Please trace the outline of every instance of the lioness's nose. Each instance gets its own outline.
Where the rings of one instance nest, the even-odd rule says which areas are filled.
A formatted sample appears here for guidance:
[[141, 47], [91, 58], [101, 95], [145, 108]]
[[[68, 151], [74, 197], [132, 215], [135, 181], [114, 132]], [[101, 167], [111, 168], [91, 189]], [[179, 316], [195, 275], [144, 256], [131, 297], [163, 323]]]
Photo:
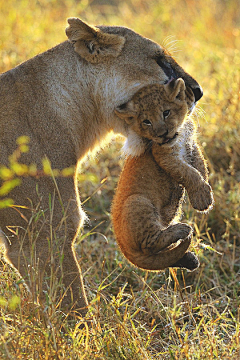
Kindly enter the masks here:
[[203, 95], [203, 92], [201, 87], [199, 86], [195, 88], [191, 87], [192, 90], [194, 94], [195, 100], [196, 103]]

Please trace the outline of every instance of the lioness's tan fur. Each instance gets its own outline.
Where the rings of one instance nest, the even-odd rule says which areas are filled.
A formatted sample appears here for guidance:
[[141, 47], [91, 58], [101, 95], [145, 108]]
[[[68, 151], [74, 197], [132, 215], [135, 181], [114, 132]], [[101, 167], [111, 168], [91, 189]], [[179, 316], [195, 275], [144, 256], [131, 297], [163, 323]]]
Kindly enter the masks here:
[[[7, 166], [9, 157], [16, 148], [16, 141], [19, 136], [26, 135], [30, 138], [30, 151], [22, 155], [21, 162], [28, 164], [34, 163], [41, 169], [43, 157], [48, 157], [53, 169], [61, 169], [73, 166], [77, 169], [73, 178], [29, 177], [22, 178], [22, 184], [11, 192], [10, 196], [20, 208], [9, 208], [0, 211], [0, 226], [6, 241], [6, 258], [20, 272], [34, 295], [37, 286], [40, 291], [44, 290], [44, 300], [48, 294], [61, 300], [62, 308], [72, 308], [85, 314], [88, 304], [84, 289], [80, 267], [75, 257], [74, 242], [84, 221], [84, 213], [81, 208], [76, 174], [80, 162], [86, 154], [100, 144], [107, 134], [112, 131], [129, 136], [129, 125], [114, 114], [116, 107], [129, 100], [137, 90], [147, 84], [167, 82], [171, 77], [182, 77], [188, 86], [194, 90], [196, 102], [202, 95], [201, 88], [195, 80], [183, 70], [163, 48], [154, 42], [139, 35], [127, 28], [102, 26], [98, 27], [90, 26], [76, 18], [71, 18], [66, 32], [69, 40], [27, 61], [15, 68], [1, 75], [0, 80], [0, 163]], [[129, 150], [133, 152], [140, 138], [131, 131]], [[54, 278], [56, 292], [51, 294], [50, 283]], [[141, 153], [144, 147], [140, 146], [136, 152]], [[195, 100], [188, 107], [194, 106]], [[33, 275], [28, 273], [33, 269]]]
[[132, 263], [141, 268], [149, 270], [162, 270], [170, 266], [183, 267], [192, 270], [198, 267], [198, 260], [192, 252], [186, 252], [191, 242], [192, 229], [189, 225], [178, 222], [185, 187], [194, 208], [200, 211], [207, 211], [212, 206], [213, 200], [211, 187], [207, 182], [208, 176], [206, 162], [196, 141], [194, 121], [190, 118], [186, 119], [188, 108], [187, 102], [192, 95], [185, 96], [185, 86], [182, 78], [165, 85], [149, 85], [138, 91], [128, 103], [116, 109], [116, 113], [128, 123], [134, 131], [144, 139], [147, 151], [139, 157], [128, 157], [121, 175], [112, 206], [112, 218], [117, 241], [123, 253]]

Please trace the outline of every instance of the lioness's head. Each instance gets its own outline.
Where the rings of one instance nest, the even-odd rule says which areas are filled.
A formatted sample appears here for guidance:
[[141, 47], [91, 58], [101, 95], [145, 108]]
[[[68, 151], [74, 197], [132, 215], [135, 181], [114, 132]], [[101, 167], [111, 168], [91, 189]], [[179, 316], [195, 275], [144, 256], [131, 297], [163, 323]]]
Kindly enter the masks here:
[[192, 103], [189, 103], [189, 110], [201, 98], [203, 94], [200, 86], [193, 77], [186, 73], [163, 47], [125, 27], [107, 26], [91, 26], [77, 18], [71, 18], [67, 20], [69, 24], [66, 33], [76, 52], [80, 56], [79, 60], [83, 60], [82, 65], [87, 64], [93, 75], [98, 81], [98, 88], [92, 90], [99, 96], [100, 92], [104, 96], [113, 115], [115, 108], [130, 99], [137, 90], [146, 85], [154, 83], [166, 84], [172, 79], [182, 78], [185, 82], [185, 85], [191, 89], [194, 95]]
[[95, 27], [89, 25], [77, 18], [72, 18], [68, 20], [69, 26], [66, 30], [66, 33], [75, 50], [75, 56], [74, 60], [77, 64], [77, 70], [80, 75], [79, 82], [84, 81], [84, 89], [85, 99], [90, 99], [91, 103], [85, 102], [85, 112], [90, 112], [85, 118], [90, 118], [94, 115], [95, 123], [101, 124], [105, 131], [113, 130], [115, 132], [127, 136], [127, 140], [125, 148], [127, 153], [133, 155], [140, 155], [145, 149], [142, 139], [133, 130], [129, 132], [129, 124], [121, 118], [115, 113], [115, 109], [129, 101], [138, 90], [147, 85], [152, 84], [167, 84], [172, 80], [180, 78], [184, 80], [186, 88], [192, 95], [187, 102], [189, 111], [192, 111], [196, 103], [203, 95], [201, 87], [196, 80], [184, 71], [164, 48], [156, 43], [142, 36], [127, 28], [111, 26], [101, 26]]
[[178, 135], [178, 132], [188, 112], [188, 100], [192, 101], [193, 95], [192, 91], [186, 94], [186, 89], [184, 81], [180, 78], [179, 79], [170, 81], [169, 83], [165, 85], [155, 84], [146, 86], [139, 90], [127, 103], [123, 104], [116, 109], [116, 114], [127, 122], [130, 128], [141, 137], [158, 143], [162, 145], [172, 145], [175, 141]]

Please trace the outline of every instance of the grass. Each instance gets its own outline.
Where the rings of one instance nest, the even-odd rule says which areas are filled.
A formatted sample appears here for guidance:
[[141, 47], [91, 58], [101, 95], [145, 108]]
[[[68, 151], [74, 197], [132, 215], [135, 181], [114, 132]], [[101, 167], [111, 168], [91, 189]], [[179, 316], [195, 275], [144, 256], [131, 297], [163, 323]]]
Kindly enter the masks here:
[[1, 56], [0, 71], [4, 71], [65, 39], [64, 32], [67, 16], [78, 16], [94, 24], [116, 24], [130, 27], [144, 35], [168, 46], [178, 61], [201, 83], [205, 95], [195, 116], [199, 124], [199, 138], [209, 162], [211, 184], [214, 190], [215, 207], [208, 215], [200, 215], [193, 210], [187, 200], [184, 206], [184, 219], [194, 226], [194, 246], [201, 262], [200, 268], [193, 273], [173, 269], [158, 273], [144, 272], [133, 267], [124, 259], [115, 242], [109, 215], [111, 201], [123, 161], [120, 157], [121, 139], [113, 142], [95, 157], [87, 160], [80, 176], [80, 189], [82, 200], [91, 222], [85, 229], [77, 248], [84, 274], [87, 293], [91, 303], [89, 315], [95, 317], [95, 325], [92, 329], [85, 323], [71, 323], [59, 315], [51, 303], [44, 311], [25, 302], [26, 294], [20, 280], [7, 264], [0, 262], [0, 359], [7, 359], [142, 359], [240, 359], [240, 286], [240, 185], [240, 148], [238, 139], [240, 131], [240, 27], [240, 11], [238, 1], [208, 0], [203, 3], [196, 0], [178, 0], [145, 2], [141, 0], [113, 1], [35, 0], [11, 0], [7, 3], [0, 0], [0, 15], [1, 25], [0, 46]]

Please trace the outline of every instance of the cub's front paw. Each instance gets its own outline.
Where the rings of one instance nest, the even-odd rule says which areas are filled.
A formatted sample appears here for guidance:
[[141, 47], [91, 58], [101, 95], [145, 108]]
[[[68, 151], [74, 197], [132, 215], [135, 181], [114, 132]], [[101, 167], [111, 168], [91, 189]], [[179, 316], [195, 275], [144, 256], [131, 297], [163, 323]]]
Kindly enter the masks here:
[[195, 191], [188, 193], [191, 204], [195, 210], [202, 211], [202, 212], [210, 210], [212, 207], [214, 202], [212, 190], [211, 186], [208, 183], [204, 182], [196, 186]]

